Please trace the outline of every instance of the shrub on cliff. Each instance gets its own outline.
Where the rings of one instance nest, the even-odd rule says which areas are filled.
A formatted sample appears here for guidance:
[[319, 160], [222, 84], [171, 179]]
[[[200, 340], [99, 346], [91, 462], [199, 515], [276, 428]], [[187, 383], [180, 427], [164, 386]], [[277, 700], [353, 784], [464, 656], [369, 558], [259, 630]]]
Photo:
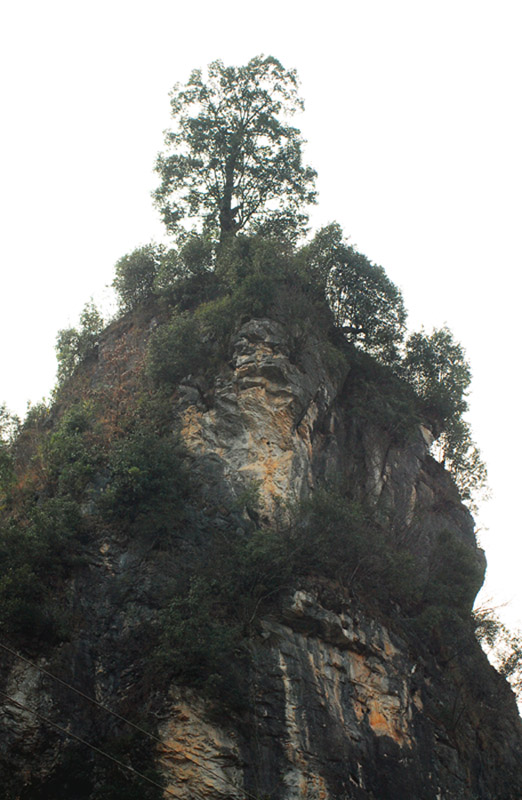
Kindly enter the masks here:
[[7, 490], [14, 478], [14, 465], [13, 460], [12, 445], [15, 433], [19, 429], [20, 421], [8, 412], [4, 403], [0, 407], [0, 510], [2, 497], [1, 493]]
[[374, 264], [345, 241], [341, 227], [336, 222], [318, 231], [312, 241], [303, 251], [304, 261], [313, 279], [321, 288], [334, 316], [335, 323], [343, 332], [348, 340], [368, 351], [387, 363], [397, 362], [399, 355], [398, 349], [404, 336], [406, 313], [400, 290], [390, 281], [382, 267]]
[[103, 462], [104, 443], [101, 427], [97, 420], [95, 407], [87, 402], [73, 405], [68, 408], [42, 443], [41, 448], [48, 485], [54, 493], [80, 500], [88, 484], [92, 479]]
[[174, 313], [170, 322], [162, 325], [156, 329], [151, 337], [148, 352], [147, 369], [150, 377], [155, 385], [167, 385], [173, 387], [177, 385], [182, 378], [205, 369], [209, 361], [210, 354], [208, 344], [204, 341], [202, 327], [197, 318], [190, 312]]
[[448, 327], [435, 329], [429, 335], [422, 331], [412, 334], [406, 343], [405, 356], [399, 368], [399, 374], [411, 384], [423, 402], [425, 412], [432, 421], [437, 438], [433, 451], [434, 455], [452, 474], [464, 500], [473, 502], [474, 497], [487, 495], [487, 469], [473, 440], [469, 426], [463, 417], [468, 408], [467, 397], [471, 380], [471, 371], [462, 346], [456, 341]]
[[78, 505], [67, 498], [52, 498], [41, 502], [38, 507], [30, 507], [17, 517], [0, 520], [0, 630], [33, 646], [50, 642], [66, 635], [62, 624], [63, 610], [57, 600], [60, 586], [78, 556], [80, 542], [84, 534], [85, 528]]
[[57, 374], [59, 384], [70, 378], [77, 366], [90, 354], [94, 352], [99, 340], [100, 334], [104, 326], [104, 319], [92, 301], [85, 305], [80, 317], [80, 328], [69, 328], [58, 331], [56, 351], [58, 365]]
[[230, 601], [220, 584], [221, 573], [217, 570], [215, 581], [203, 575], [193, 575], [186, 592], [175, 596], [161, 614], [161, 641], [156, 653], [156, 662], [163, 671], [183, 684], [192, 686], [230, 706], [237, 704], [238, 698], [237, 694], [240, 663], [246, 656], [241, 622], [231, 609]]
[[522, 700], [522, 630], [510, 631], [499, 618], [495, 609], [484, 607], [474, 610], [473, 617], [476, 637], [500, 673], [508, 679], [519, 700]]
[[131, 253], [120, 258], [115, 266], [115, 275], [112, 285], [116, 291], [121, 311], [127, 311], [131, 310], [141, 303], [149, 299], [154, 293], [159, 272], [165, 252], [163, 247], [151, 244], [136, 249]]
[[182, 448], [173, 436], [161, 436], [142, 423], [125, 436], [113, 443], [108, 455], [107, 484], [99, 502], [105, 519], [128, 526], [134, 531], [157, 537], [173, 532], [183, 517], [184, 509], [191, 492], [188, 468]]
[[359, 422], [364, 420], [370, 425], [376, 425], [388, 434], [391, 440], [396, 443], [403, 443], [418, 430], [419, 425], [423, 419], [422, 404], [412, 387], [396, 375], [395, 370], [363, 352], [357, 352], [350, 360], [350, 371], [347, 381], [348, 392], [347, 405], [350, 415]]
[[430, 335], [422, 331], [412, 334], [406, 343], [406, 351], [402, 366], [403, 374], [426, 404], [427, 409], [439, 417], [443, 424], [448, 420], [462, 415], [467, 409], [466, 397], [471, 380], [471, 371], [462, 347], [454, 338], [450, 330], [445, 327], [441, 329], [434, 329]]
[[256, 629], [259, 618], [268, 611], [277, 611], [283, 594], [303, 581], [331, 578], [346, 590], [387, 607], [391, 601], [409, 603], [419, 599], [415, 565], [409, 554], [389, 542], [373, 510], [334, 491], [317, 490], [309, 499], [286, 509], [287, 520], [283, 523], [247, 531], [237, 525], [239, 520], [231, 513], [229, 527], [213, 525], [211, 516], [197, 534], [197, 542], [179, 577], [172, 584], [173, 597], [159, 616], [159, 637], [155, 661], [163, 672], [183, 683], [194, 686], [213, 698], [235, 706], [241, 702], [241, 685], [248, 659], [247, 639]]

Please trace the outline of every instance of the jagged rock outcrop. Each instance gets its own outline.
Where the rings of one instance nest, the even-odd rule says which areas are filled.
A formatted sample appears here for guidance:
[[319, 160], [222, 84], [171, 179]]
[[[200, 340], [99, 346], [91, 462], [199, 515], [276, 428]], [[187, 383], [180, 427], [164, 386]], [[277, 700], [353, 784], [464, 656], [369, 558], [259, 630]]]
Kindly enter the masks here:
[[[257, 797], [275, 800], [458, 800], [516, 800], [522, 796], [522, 729], [511, 690], [490, 666], [474, 638], [431, 647], [392, 605], [386, 610], [317, 573], [285, 590], [279, 608], [264, 615], [249, 642], [248, 702], [241, 711], [216, 715], [211, 703], [195, 691], [176, 684], [147, 690], [146, 668], [149, 638], [161, 601], [167, 563], [161, 548], [116, 533], [102, 527], [84, 565], [78, 566], [67, 590], [76, 625], [74, 637], [39, 658], [39, 665], [49, 667], [90, 696], [127, 717], [137, 708], [157, 722], [152, 756], [170, 794], [183, 800]], [[216, 378], [211, 397], [190, 375], [180, 384], [173, 398], [173, 419], [193, 457], [192, 468], [202, 485], [202, 506], [226, 517], [234, 500], [253, 487], [258, 494], [261, 525], [284, 514], [284, 501], [303, 498], [328, 481], [378, 509], [392, 545], [405, 547], [426, 579], [444, 566], [439, 534], [450, 530], [476, 565], [478, 574], [484, 571], [484, 555], [476, 546], [472, 520], [447, 473], [429, 455], [432, 438], [428, 425], [417, 421], [407, 436], [397, 437], [393, 428], [353, 403], [357, 377], [351, 365], [328, 367], [323, 342], [310, 336], [296, 361], [282, 320], [254, 319], [244, 324], [235, 338], [232, 357]], [[7, 797], [38, 798], [57, 796], [96, 798], [88, 779], [76, 784], [62, 772], [68, 741], [26, 711], [5, 704], [2, 709], [1, 754], [19, 773]], [[5, 693], [97, 745], [123, 726], [34, 669], [3, 652], [2, 687]], [[122, 337], [110, 332], [102, 342], [89, 381], [122, 386], [140, 359], [146, 337], [127, 327], [124, 332], [135, 344], [126, 361], [121, 352]], [[116, 358], [121, 379], [106, 377]], [[464, 599], [470, 606], [480, 580]]]
[[270, 515], [280, 501], [305, 496], [314, 487], [314, 470], [319, 428], [326, 424], [334, 425], [333, 406], [339, 388], [328, 374], [321, 360], [320, 349], [306, 351], [306, 366], [298, 366], [290, 360], [284, 328], [281, 324], [267, 319], [251, 321], [242, 327], [235, 342], [230, 371], [216, 379], [212, 408], [207, 409], [198, 391], [189, 384], [181, 385], [177, 406], [183, 439], [197, 457], [197, 464], [204, 474], [208, 485], [213, 474], [217, 492], [240, 492], [251, 483], [260, 490], [264, 512]]
[[[173, 794], [184, 799], [202, 794], [213, 798], [243, 797], [242, 789], [245, 785], [255, 797], [327, 799], [331, 798], [516, 798], [519, 764], [516, 745], [520, 732], [510, 702], [493, 671], [482, 664], [482, 678], [493, 686], [481, 686], [474, 719], [466, 722], [460, 734], [447, 732], [445, 713], [457, 715], [461, 712], [447, 667], [415, 656], [405, 641], [357, 608], [335, 612], [323, 606], [314, 595], [299, 591], [288, 599], [283, 621], [265, 620], [261, 639], [254, 644], [255, 651], [251, 703], [256, 722], [255, 740], [245, 741], [227, 726], [209, 725], [198, 699], [173, 697], [169, 713], [160, 730], [168, 751], [160, 755]], [[477, 687], [463, 686], [462, 694], [470, 704], [477, 702]], [[503, 714], [492, 726], [487, 714]], [[494, 762], [502, 752], [503, 767]]]

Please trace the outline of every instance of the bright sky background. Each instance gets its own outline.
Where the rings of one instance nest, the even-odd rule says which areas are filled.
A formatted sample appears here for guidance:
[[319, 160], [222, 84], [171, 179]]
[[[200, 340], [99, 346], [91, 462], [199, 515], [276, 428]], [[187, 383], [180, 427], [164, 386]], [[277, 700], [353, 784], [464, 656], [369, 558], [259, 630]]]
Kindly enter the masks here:
[[54, 346], [57, 330], [77, 323], [82, 307], [90, 298], [107, 303], [115, 260], [129, 251], [164, 234], [149, 197], [157, 182], [152, 167], [169, 119], [168, 93], [173, 84], [216, 58], [239, 66], [257, 54], [274, 55], [300, 75], [307, 110], [296, 123], [308, 140], [307, 159], [319, 174], [319, 204], [312, 217], [315, 228], [336, 219], [362, 252], [381, 265], [403, 290], [412, 328], [448, 325], [466, 350], [474, 374], [470, 421], [488, 466], [494, 498], [480, 511], [480, 538], [490, 565], [485, 597], [492, 596], [496, 604], [512, 601], [501, 613], [508, 623], [522, 626], [520, 472], [522, 453], [520, 413], [520, 324], [522, 184], [522, 4], [517, 0], [393, 0], [325, 0], [313, 4], [284, 0], [179, 3], [174, 0], [75, 0], [21, 0], [4, 4], [0, 37], [3, 124], [0, 130], [0, 227], [2, 272], [0, 330], [1, 363], [0, 400], [19, 413], [51, 392], [55, 370]]

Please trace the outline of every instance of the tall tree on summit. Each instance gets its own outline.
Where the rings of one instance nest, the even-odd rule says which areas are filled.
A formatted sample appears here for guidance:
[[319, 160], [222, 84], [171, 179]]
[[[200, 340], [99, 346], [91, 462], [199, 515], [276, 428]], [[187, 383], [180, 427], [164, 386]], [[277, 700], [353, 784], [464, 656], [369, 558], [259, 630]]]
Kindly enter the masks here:
[[285, 70], [276, 58], [258, 56], [242, 67], [225, 67], [221, 61], [210, 63], [205, 78], [200, 70], [193, 71], [186, 85], [176, 85], [170, 95], [174, 127], [165, 134], [166, 151], [159, 154], [156, 165], [161, 181], [153, 196], [168, 229], [174, 232], [197, 220], [200, 228], [218, 232], [221, 241], [241, 230], [258, 231], [268, 234], [280, 232], [296, 236], [304, 230], [307, 219], [302, 206], [315, 202], [315, 171], [302, 163], [302, 140], [299, 130], [287, 124], [286, 119], [304, 106], [297, 93], [298, 79], [294, 70]]

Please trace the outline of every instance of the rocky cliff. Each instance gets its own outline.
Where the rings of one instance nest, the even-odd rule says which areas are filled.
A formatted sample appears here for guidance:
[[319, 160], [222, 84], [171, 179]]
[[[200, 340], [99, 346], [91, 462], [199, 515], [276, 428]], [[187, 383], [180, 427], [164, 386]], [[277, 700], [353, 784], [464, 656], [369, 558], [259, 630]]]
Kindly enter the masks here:
[[[433, 429], [421, 415], [406, 413], [399, 383], [349, 349], [335, 362], [323, 338], [309, 331], [296, 357], [284, 316], [248, 318], [235, 331], [227, 357], [210, 379], [187, 374], [168, 394], [165, 427], [179, 432], [195, 489], [186, 492], [187, 511], [169, 528], [152, 503], [143, 514], [168, 533], [142, 535], [135, 521], [104, 515], [98, 508], [111, 486], [107, 465], [89, 474], [82, 503], [83, 547], [56, 589], [67, 612], [67, 631], [33, 648], [21, 639], [30, 663], [2, 650], [1, 756], [5, 798], [108, 798], [127, 797], [228, 798], [400, 800], [516, 800], [522, 796], [522, 728], [511, 689], [489, 664], [474, 637], [470, 610], [484, 573], [485, 559], [475, 542], [473, 521], [447, 472], [430, 457]], [[232, 550], [235, 537], [285, 536], [291, 526], [295, 551], [300, 528], [308, 538], [309, 561], [273, 586], [267, 574], [254, 594], [249, 588], [233, 628], [238, 647], [236, 664], [233, 644], [209, 671], [232, 674], [235, 694], [231, 702], [186, 668], [171, 672], [157, 666], [158, 624], [165, 607], [182, 609], [179, 587], [173, 607], [170, 581], [194, 594], [197, 582], [183, 571], [212, 535]], [[132, 400], [149, 337], [158, 324], [153, 314], [129, 316], [109, 329], [46, 428], [52, 430], [64, 408], [80, 397], [108, 395], [113, 439]], [[345, 539], [340, 521], [323, 505], [323, 522], [340, 553], [325, 549], [320, 520], [311, 531], [296, 510], [327, 487], [327, 498], [342, 497], [378, 536], [369, 551], [358, 539]], [[216, 582], [233, 580], [216, 565], [209, 615], [227, 616]], [[200, 660], [213, 645], [212, 619], [201, 629]], [[49, 676], [48, 672], [97, 701], [98, 706]], [[93, 744], [118, 761], [109, 762], [84, 744]], [[125, 772], [125, 765], [149, 777], [153, 784]], [[326, 555], [313, 560], [313, 536]], [[122, 718], [132, 720], [150, 735], [128, 727]], [[39, 486], [40, 501], [50, 490]], [[290, 548], [282, 557], [295, 558]]]

